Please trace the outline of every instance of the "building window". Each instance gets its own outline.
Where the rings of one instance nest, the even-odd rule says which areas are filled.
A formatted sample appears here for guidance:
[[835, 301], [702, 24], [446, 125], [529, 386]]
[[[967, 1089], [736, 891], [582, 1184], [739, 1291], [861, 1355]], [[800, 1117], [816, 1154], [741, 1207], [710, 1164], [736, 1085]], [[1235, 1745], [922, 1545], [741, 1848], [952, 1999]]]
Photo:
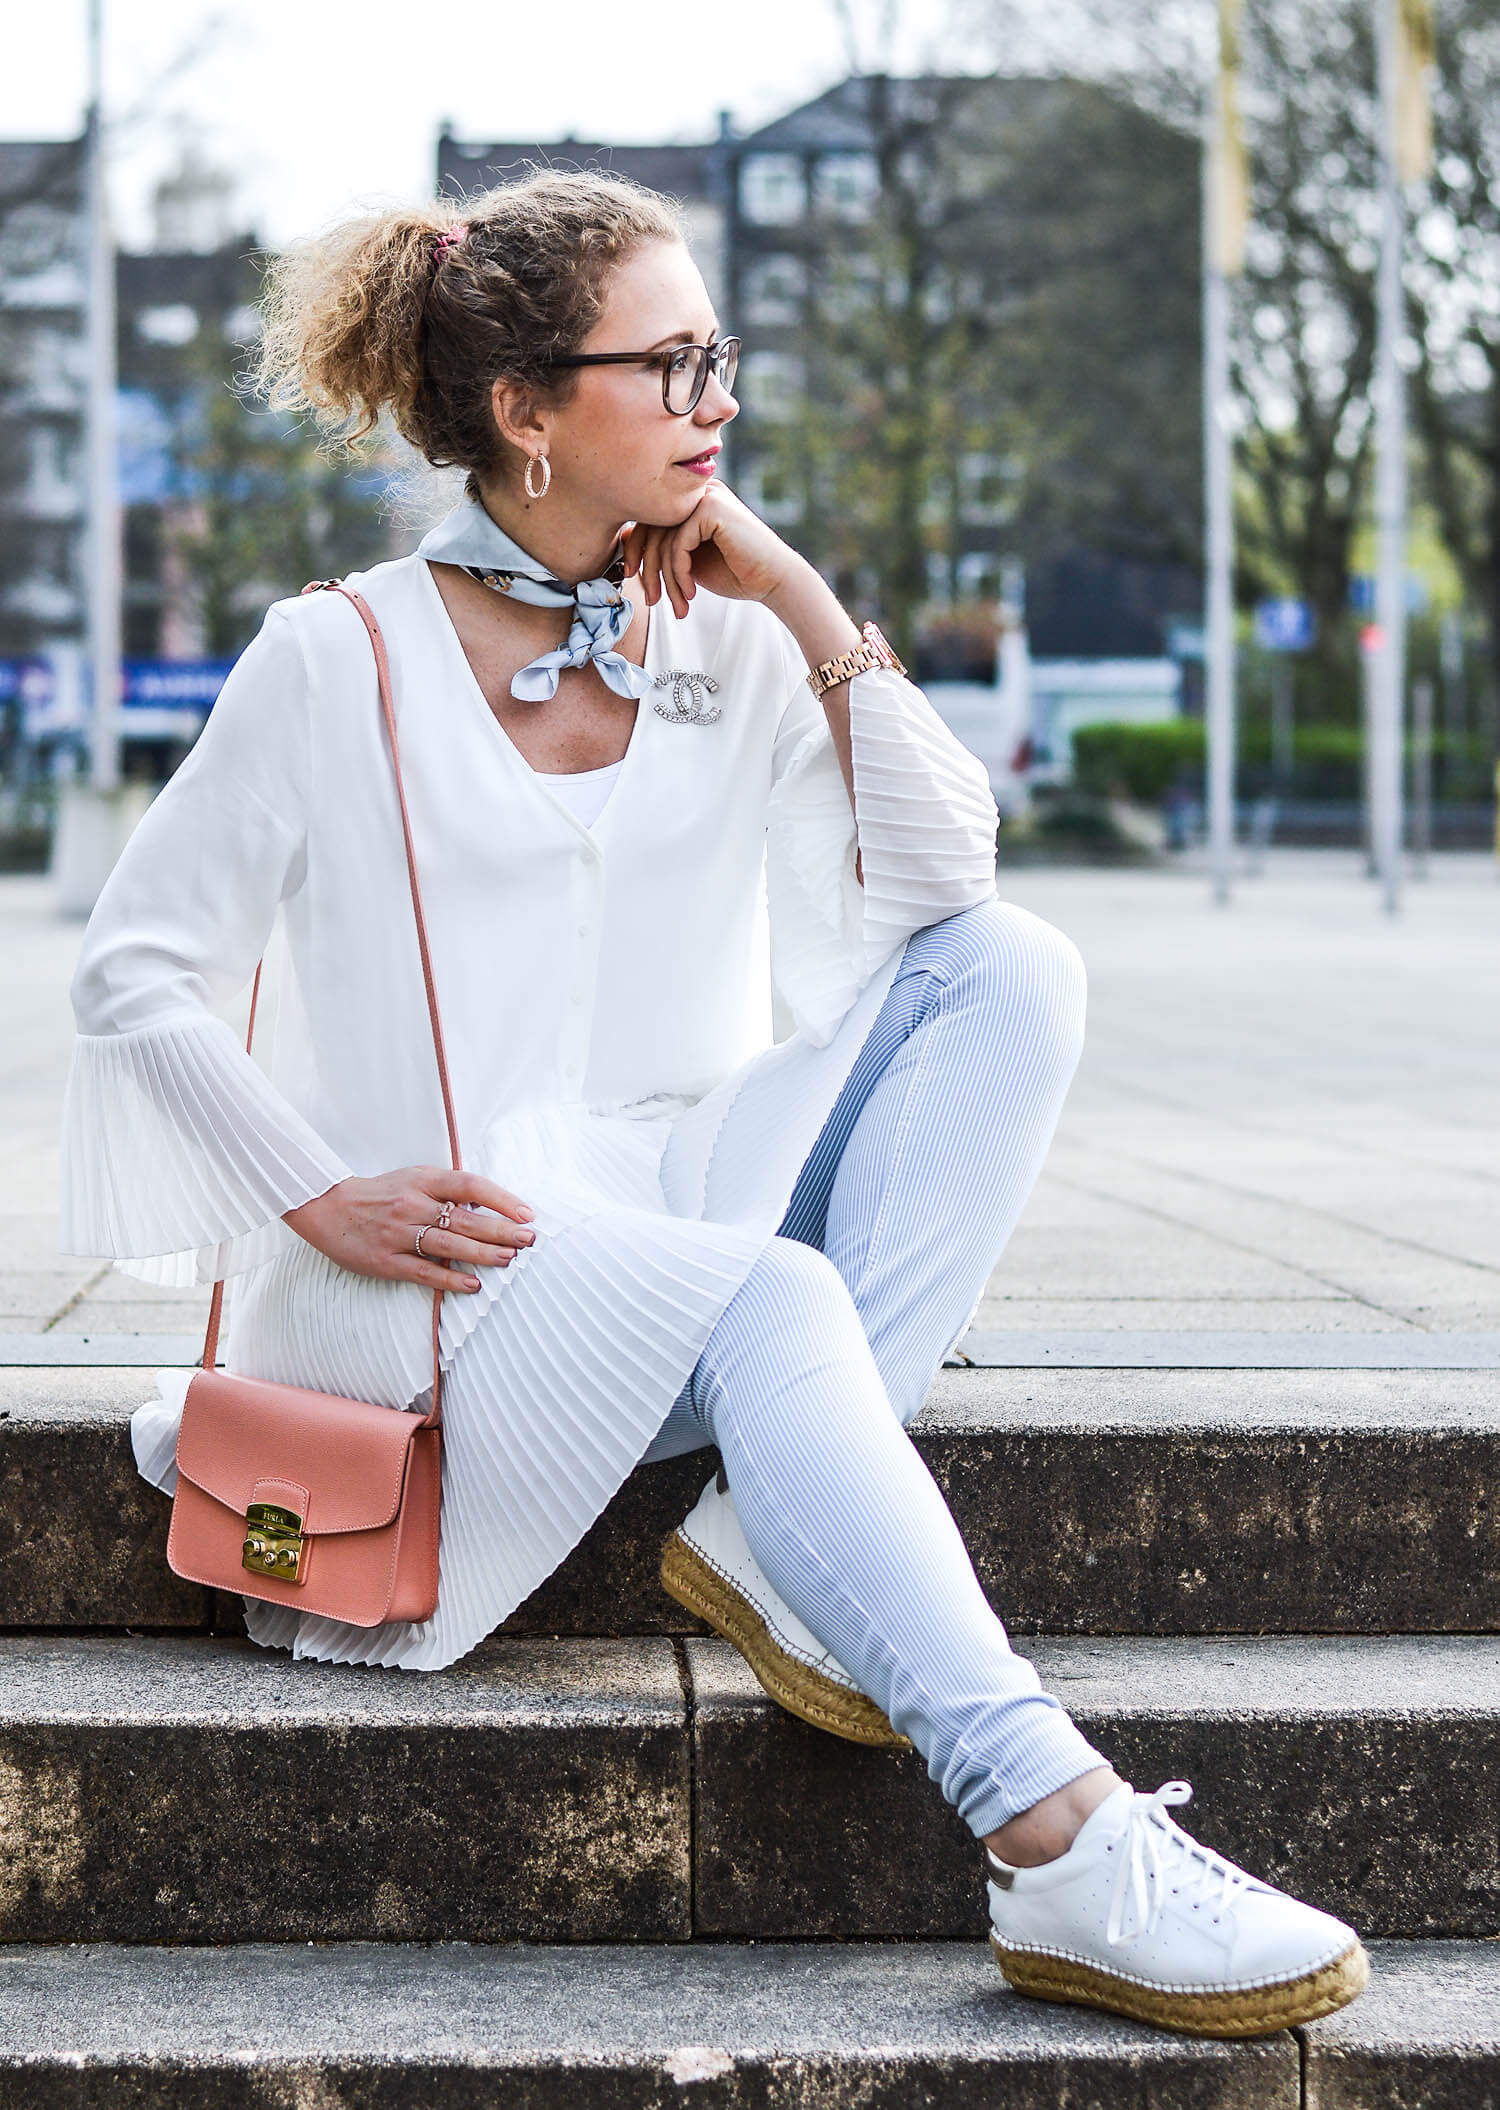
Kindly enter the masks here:
[[32, 577], [60, 586], [73, 584], [72, 546], [74, 537], [66, 526], [27, 522], [27, 540]]
[[136, 332], [149, 343], [179, 348], [192, 341], [198, 334], [199, 318], [196, 311], [185, 302], [145, 308], [139, 311], [135, 319]]
[[959, 459], [959, 502], [961, 515], [965, 520], [983, 524], [1006, 524], [1015, 517], [1024, 465], [1015, 457], [999, 457], [986, 453], [967, 453]]
[[0, 232], [0, 271], [22, 275], [36, 273], [61, 260], [69, 253], [72, 230], [68, 214], [62, 209], [38, 201], [15, 205], [5, 216]]
[[740, 204], [743, 217], [754, 224], [767, 225], [791, 224], [802, 218], [806, 210], [806, 185], [802, 161], [797, 155], [761, 153], [745, 156], [740, 173]]
[[768, 422], [784, 422], [796, 414], [805, 381], [804, 362], [795, 356], [769, 351], [756, 351], [744, 356], [737, 376], [740, 397], [753, 416]]
[[737, 478], [738, 493], [750, 510], [772, 525], [796, 524], [803, 519], [804, 508], [801, 493], [787, 470], [766, 457], [752, 457]]
[[743, 298], [746, 323], [764, 326], [793, 325], [801, 321], [807, 289], [807, 270], [802, 258], [787, 254], [774, 254], [755, 260], [745, 272]]
[[959, 557], [956, 567], [956, 588], [959, 598], [967, 600], [992, 600], [999, 597], [1001, 585], [1000, 559], [995, 552], [969, 551]]
[[123, 558], [126, 577], [130, 581], [158, 582], [162, 576], [164, 546], [163, 515], [161, 506], [138, 504], [124, 508], [123, 531]]
[[876, 305], [881, 293], [881, 269], [876, 259], [855, 254], [836, 256], [818, 286], [821, 310], [827, 320], [837, 324], [847, 324]]
[[847, 221], [868, 220], [879, 190], [879, 167], [874, 155], [863, 152], [839, 152], [820, 156], [814, 167], [814, 201], [817, 212]]
[[39, 423], [34, 427], [33, 460], [36, 475], [40, 481], [51, 487], [72, 487], [80, 472], [80, 437], [76, 429], [61, 424]]

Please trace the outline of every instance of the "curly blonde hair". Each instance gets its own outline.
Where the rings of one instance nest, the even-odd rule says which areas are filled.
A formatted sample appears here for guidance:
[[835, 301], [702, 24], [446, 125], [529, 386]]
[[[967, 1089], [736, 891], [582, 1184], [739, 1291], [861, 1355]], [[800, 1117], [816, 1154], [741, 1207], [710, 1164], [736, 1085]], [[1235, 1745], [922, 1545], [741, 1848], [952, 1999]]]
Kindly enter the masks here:
[[491, 384], [501, 376], [520, 382], [546, 402], [565, 404], [577, 383], [577, 370], [550, 371], [545, 359], [578, 350], [602, 315], [610, 273], [643, 243], [684, 238], [679, 203], [620, 175], [532, 167], [526, 177], [457, 203], [366, 213], [291, 246], [268, 266], [261, 302], [263, 326], [253, 379], [273, 406], [307, 412], [351, 448], [367, 437], [387, 408], [398, 431], [435, 466], [466, 468], [471, 479], [494, 471], [509, 453], [491, 414]]

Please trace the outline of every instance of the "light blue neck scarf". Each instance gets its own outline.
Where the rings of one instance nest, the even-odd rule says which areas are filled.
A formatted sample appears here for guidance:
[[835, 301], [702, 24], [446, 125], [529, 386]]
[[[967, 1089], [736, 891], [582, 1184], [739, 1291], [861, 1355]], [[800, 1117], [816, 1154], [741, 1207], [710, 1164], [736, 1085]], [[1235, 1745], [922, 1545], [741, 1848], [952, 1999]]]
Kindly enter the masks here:
[[418, 544], [417, 556], [459, 566], [486, 586], [532, 605], [573, 608], [573, 620], [566, 644], [537, 657], [514, 676], [510, 693], [520, 701], [542, 702], [555, 695], [561, 669], [580, 667], [592, 659], [608, 686], [623, 697], [641, 698], [651, 690], [650, 676], [614, 649], [630, 627], [635, 608], [623, 591], [623, 557], [618, 554], [602, 576], [570, 586], [552, 576], [498, 526], [481, 503], [468, 496]]

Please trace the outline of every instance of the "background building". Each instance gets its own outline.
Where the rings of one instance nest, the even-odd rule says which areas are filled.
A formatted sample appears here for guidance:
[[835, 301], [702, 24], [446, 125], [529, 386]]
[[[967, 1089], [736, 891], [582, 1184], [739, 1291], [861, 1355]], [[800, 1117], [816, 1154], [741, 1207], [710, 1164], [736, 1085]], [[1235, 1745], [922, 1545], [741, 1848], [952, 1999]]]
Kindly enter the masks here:
[[677, 198], [683, 204], [688, 243], [716, 307], [725, 299], [726, 233], [724, 147], [731, 133], [730, 112], [719, 112], [719, 138], [702, 144], [618, 145], [567, 138], [547, 144], [514, 141], [482, 142], [459, 140], [445, 127], [437, 142], [436, 177], [438, 194], [455, 200], [522, 177], [533, 162], [560, 168], [604, 168]]
[[85, 290], [84, 172], [82, 142], [0, 143], [0, 657], [38, 654], [55, 643], [76, 644], [84, 634], [81, 571], [84, 512], [82, 441], [86, 383], [82, 326]]

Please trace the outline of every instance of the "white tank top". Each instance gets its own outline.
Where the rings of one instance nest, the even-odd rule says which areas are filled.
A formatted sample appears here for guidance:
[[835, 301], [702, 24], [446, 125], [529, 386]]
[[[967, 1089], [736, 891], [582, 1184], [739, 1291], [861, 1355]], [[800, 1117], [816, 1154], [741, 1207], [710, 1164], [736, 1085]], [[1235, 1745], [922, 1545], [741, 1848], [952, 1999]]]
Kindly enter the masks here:
[[592, 826], [606, 802], [616, 777], [623, 765], [623, 758], [597, 769], [580, 772], [558, 773], [536, 772], [565, 802], [586, 826]]

